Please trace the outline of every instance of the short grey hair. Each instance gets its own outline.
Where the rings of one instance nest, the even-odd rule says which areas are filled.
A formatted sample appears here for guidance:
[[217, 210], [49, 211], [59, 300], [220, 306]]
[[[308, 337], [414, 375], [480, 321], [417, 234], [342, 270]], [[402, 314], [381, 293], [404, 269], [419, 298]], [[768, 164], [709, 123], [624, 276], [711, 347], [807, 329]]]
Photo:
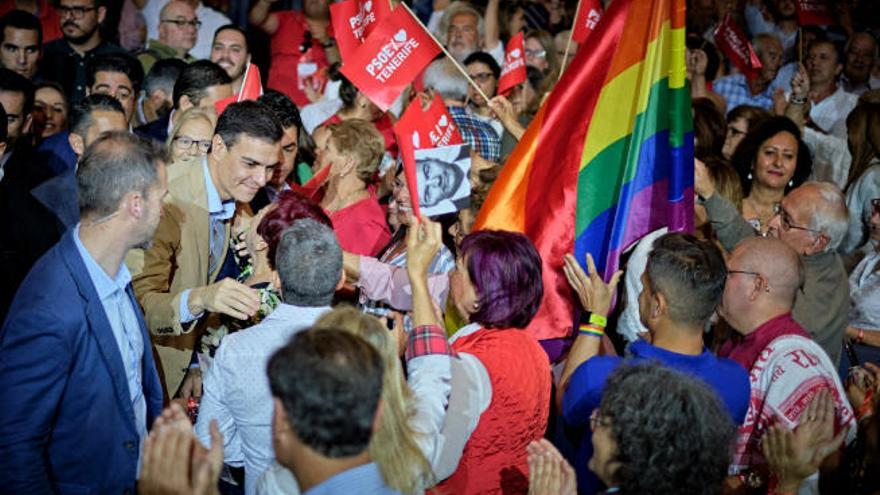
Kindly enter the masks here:
[[835, 251], [841, 243], [848, 229], [849, 219], [849, 214], [844, 196], [840, 189], [834, 184], [827, 182], [812, 181], [804, 183], [801, 187], [807, 186], [816, 188], [822, 200], [813, 207], [813, 214], [810, 220], [810, 228], [821, 232], [830, 238], [825, 252]]
[[780, 47], [783, 47], [782, 43], [779, 37], [773, 34], [769, 33], [762, 33], [757, 35], [753, 39], [753, 47], [756, 53], [756, 55], [761, 56], [765, 47], [765, 43], [769, 41], [774, 41], [779, 44]]
[[307, 307], [328, 306], [332, 300], [342, 272], [342, 251], [335, 234], [331, 228], [310, 218], [305, 218], [296, 221], [282, 233], [276, 253], [275, 266], [281, 281], [282, 300], [287, 304]]
[[426, 69], [423, 75], [423, 82], [426, 89], [432, 89], [438, 93], [444, 99], [451, 99], [462, 101], [466, 98], [468, 89], [468, 82], [455, 65], [447, 56], [431, 63]]
[[126, 131], [113, 131], [103, 135], [87, 147], [80, 160], [76, 173], [79, 209], [81, 216], [92, 215], [107, 216], [118, 210], [120, 202], [125, 195], [133, 191], [137, 191], [146, 196], [150, 187], [158, 182], [158, 165], [167, 161], [166, 152], [150, 140], [134, 135]]
[[484, 19], [481, 13], [469, 3], [460, 1], [455, 1], [446, 8], [443, 16], [438, 27], [439, 32], [437, 36], [445, 47], [448, 42], [448, 30], [452, 20], [456, 16], [462, 14], [468, 14], [473, 15], [477, 18], [478, 44], [483, 40], [485, 32], [485, 26]]

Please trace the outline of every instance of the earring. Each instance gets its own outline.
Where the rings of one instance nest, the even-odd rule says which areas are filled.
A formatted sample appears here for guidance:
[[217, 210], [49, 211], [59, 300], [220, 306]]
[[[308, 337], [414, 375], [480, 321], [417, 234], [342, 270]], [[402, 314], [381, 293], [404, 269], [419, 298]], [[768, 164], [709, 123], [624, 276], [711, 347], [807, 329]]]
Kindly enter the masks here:
[[788, 185], [789, 187], [793, 187], [793, 179], [789, 181]]
[[747, 179], [751, 181], [753, 178], [753, 176], [751, 172], [749, 172], [747, 176]]

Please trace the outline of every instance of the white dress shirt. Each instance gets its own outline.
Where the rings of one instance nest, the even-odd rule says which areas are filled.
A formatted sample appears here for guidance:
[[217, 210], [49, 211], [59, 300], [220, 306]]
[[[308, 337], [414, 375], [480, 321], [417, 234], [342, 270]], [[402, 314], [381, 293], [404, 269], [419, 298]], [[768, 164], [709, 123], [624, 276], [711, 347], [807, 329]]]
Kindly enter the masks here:
[[198, 419], [195, 428], [196, 434], [205, 446], [210, 446], [209, 421], [215, 418], [224, 438], [224, 459], [229, 465], [246, 467], [245, 494], [251, 495], [255, 493], [256, 483], [262, 473], [274, 460], [271, 427], [273, 404], [266, 369], [269, 359], [274, 352], [285, 345], [295, 333], [312, 325], [317, 318], [332, 308], [327, 306], [319, 307], [298, 307], [282, 303], [260, 323], [252, 327], [230, 334], [224, 338], [204, 379], [203, 392]]
[[858, 96], [854, 94], [845, 92], [842, 87], [838, 85], [837, 90], [831, 95], [827, 97], [818, 103], [813, 103], [810, 113], [811, 120], [820, 128], [828, 133], [843, 139], [847, 138], [846, 118], [857, 103]]

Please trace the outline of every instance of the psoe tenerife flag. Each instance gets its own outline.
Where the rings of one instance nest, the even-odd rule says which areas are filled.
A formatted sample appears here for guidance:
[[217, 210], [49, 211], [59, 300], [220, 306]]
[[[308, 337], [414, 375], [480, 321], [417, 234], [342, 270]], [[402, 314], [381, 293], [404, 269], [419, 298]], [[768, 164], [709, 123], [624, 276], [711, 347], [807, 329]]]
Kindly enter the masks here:
[[607, 280], [617, 270], [621, 253], [643, 235], [664, 226], [676, 232], [693, 230], [693, 132], [689, 91], [685, 81], [685, 0], [614, 0], [533, 120], [501, 172], [477, 218], [474, 229], [501, 229], [525, 233], [534, 243], [542, 257], [544, 290], [542, 307], [527, 329], [539, 340], [571, 336], [573, 321], [573, 295], [562, 270], [564, 254], [572, 252], [583, 265], [588, 251]]
[[330, 5], [331, 21], [336, 42], [343, 59], [348, 58], [361, 44], [377, 25], [379, 21], [391, 12], [390, 2], [386, 0], [345, 0]]
[[367, 38], [353, 53], [351, 57], [343, 61], [341, 71], [357, 88], [384, 112], [388, 109], [397, 97], [435, 57], [441, 50], [439, 46], [405, 7], [396, 7], [389, 16], [384, 18]]

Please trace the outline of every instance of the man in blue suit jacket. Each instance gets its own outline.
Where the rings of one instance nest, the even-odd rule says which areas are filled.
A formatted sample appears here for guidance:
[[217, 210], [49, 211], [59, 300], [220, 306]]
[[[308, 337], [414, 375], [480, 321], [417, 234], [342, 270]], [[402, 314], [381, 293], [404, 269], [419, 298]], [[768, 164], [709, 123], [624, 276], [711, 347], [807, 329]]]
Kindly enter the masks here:
[[163, 154], [147, 141], [127, 133], [113, 132], [98, 139], [84, 152], [76, 177], [81, 215], [79, 223], [36, 263], [17, 293], [0, 335], [0, 493], [134, 493], [141, 450], [148, 426], [162, 410], [162, 392], [150, 345], [150, 338], [130, 285], [130, 275], [122, 261], [129, 249], [149, 244], [162, 213], [161, 201], [168, 189]]

